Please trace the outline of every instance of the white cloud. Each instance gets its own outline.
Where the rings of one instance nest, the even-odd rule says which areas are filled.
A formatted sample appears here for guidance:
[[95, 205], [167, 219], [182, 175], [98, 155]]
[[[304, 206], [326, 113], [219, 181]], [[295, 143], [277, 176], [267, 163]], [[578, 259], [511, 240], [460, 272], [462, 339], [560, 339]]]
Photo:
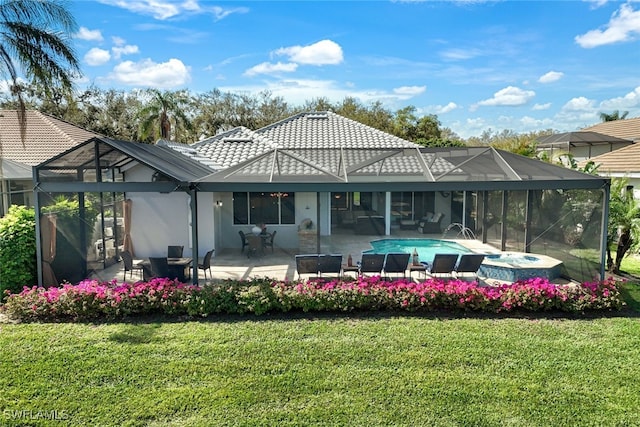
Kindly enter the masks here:
[[516, 106], [523, 105], [530, 101], [535, 95], [535, 91], [525, 90], [511, 86], [509, 86], [496, 92], [493, 97], [479, 102], [476, 104], [482, 106]]
[[538, 111], [547, 110], [551, 107], [552, 104], [551, 103], [539, 104], [536, 103], [532, 108], [534, 111]]
[[394, 93], [402, 96], [406, 96], [411, 97], [424, 93], [426, 90], [426, 86], [401, 86], [403, 87], [394, 88], [393, 91]]
[[538, 82], [543, 83], [549, 83], [557, 81], [561, 79], [564, 75], [564, 73], [555, 71], [549, 71], [538, 79]]
[[630, 3], [622, 5], [619, 10], [614, 13], [604, 30], [599, 29], [588, 31], [587, 33], [574, 37], [577, 44], [584, 48], [591, 48], [614, 43], [634, 40], [640, 32], [640, 11], [634, 11]]
[[293, 72], [297, 70], [298, 64], [294, 63], [283, 63], [279, 62], [275, 63], [264, 62], [254, 66], [244, 72], [244, 75], [251, 77], [260, 74], [277, 74], [285, 72]]
[[122, 55], [126, 55], [138, 53], [140, 51], [139, 50], [138, 46], [134, 45], [126, 45], [122, 46], [116, 46], [112, 47], [112, 49], [113, 55], [115, 59], [120, 59]]
[[333, 65], [340, 64], [343, 60], [343, 52], [341, 46], [330, 40], [323, 40], [313, 44], [305, 46], [294, 46], [277, 49], [273, 54], [288, 56], [290, 61], [300, 64], [317, 65]]
[[563, 111], [590, 111], [594, 110], [595, 106], [595, 101], [588, 99], [585, 97], [578, 97], [572, 99], [565, 104], [562, 108]]
[[150, 59], [146, 59], [138, 62], [126, 61], [119, 64], [115, 67], [109, 77], [114, 80], [120, 83], [131, 86], [154, 87], [165, 89], [180, 87], [187, 83], [190, 79], [190, 70], [181, 60], [172, 58], [168, 61], [163, 63], [155, 63]]
[[103, 37], [100, 30], [89, 30], [88, 28], [81, 26], [75, 36], [77, 38], [82, 40], [91, 41], [95, 41], [99, 42], [103, 41]]
[[219, 6], [204, 7], [196, 0], [175, 1], [169, 0], [100, 0], [102, 3], [117, 7], [119, 7], [138, 14], [151, 16], [156, 19], [163, 20], [174, 18], [180, 15], [211, 14], [217, 20], [223, 19], [233, 13], [245, 13], [249, 10], [245, 7], [238, 7], [230, 9], [225, 9]]
[[460, 60], [465, 60], [473, 58], [481, 55], [483, 53], [478, 49], [467, 49], [455, 48], [444, 51], [440, 52], [440, 55], [443, 59], [455, 61]]
[[612, 98], [608, 100], [602, 101], [600, 105], [603, 109], [610, 109], [612, 110], [630, 108], [640, 106], [640, 85], [632, 91], [621, 97]]
[[423, 109], [429, 113], [426, 114], [430, 113], [435, 114], [445, 114], [457, 109], [460, 108], [457, 104], [453, 102], [449, 102], [448, 104], [444, 105], [445, 106], [441, 105], [430, 106], [425, 109]]
[[257, 94], [267, 90], [274, 96], [282, 97], [292, 104], [297, 104], [301, 105], [310, 100], [316, 98], [326, 98], [333, 102], [340, 102], [346, 97], [353, 97], [365, 103], [375, 101], [380, 101], [386, 104], [392, 105], [407, 99], [405, 95], [399, 95], [389, 91], [381, 89], [369, 89], [367, 90], [357, 89], [348, 84], [339, 84], [333, 80], [301, 79], [288, 78], [270, 81], [266, 80], [254, 85], [247, 85], [219, 87], [220, 90], [226, 92], [245, 92]]
[[112, 43], [117, 46], [121, 46], [125, 44], [126, 42], [127, 41], [123, 38], [116, 36], [112, 36], [111, 39], [112, 39]]
[[591, 9], [596, 9], [603, 6], [608, 3], [608, 0], [582, 0], [591, 4]]
[[111, 56], [110, 52], [106, 50], [98, 48], [91, 48], [84, 56], [84, 60], [88, 65], [93, 66], [98, 66], [102, 65], [106, 63], [110, 60]]

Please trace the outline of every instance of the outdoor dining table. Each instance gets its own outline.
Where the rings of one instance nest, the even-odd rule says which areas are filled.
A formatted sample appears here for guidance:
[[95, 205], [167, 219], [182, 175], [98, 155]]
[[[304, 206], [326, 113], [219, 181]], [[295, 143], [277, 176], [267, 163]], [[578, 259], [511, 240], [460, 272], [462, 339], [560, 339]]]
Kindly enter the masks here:
[[[184, 282], [188, 278], [190, 278], [190, 269], [193, 259], [190, 257], [183, 257], [179, 258], [167, 258], [170, 275], [170, 279], [176, 278], [180, 281]], [[147, 259], [140, 262], [139, 264], [142, 268], [143, 272], [143, 279], [148, 280], [154, 276], [151, 270], [151, 262]]]

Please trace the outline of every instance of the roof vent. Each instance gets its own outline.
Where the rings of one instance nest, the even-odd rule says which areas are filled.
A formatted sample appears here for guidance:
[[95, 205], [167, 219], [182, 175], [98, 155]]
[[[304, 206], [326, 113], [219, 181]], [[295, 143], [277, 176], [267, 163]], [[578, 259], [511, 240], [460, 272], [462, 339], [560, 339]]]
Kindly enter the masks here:
[[326, 113], [311, 113], [306, 116], [307, 119], [328, 119], [328, 114]]

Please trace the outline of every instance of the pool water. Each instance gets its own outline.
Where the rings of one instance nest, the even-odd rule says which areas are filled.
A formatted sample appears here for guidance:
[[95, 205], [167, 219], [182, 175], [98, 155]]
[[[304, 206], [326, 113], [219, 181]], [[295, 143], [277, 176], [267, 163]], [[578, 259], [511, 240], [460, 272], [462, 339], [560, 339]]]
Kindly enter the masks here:
[[370, 242], [373, 249], [363, 252], [366, 253], [378, 254], [397, 253], [407, 253], [412, 254], [415, 248], [421, 261], [431, 262], [437, 253], [456, 254], [461, 254], [471, 253], [473, 252], [459, 244], [454, 242], [436, 239], [381, 239]]
[[506, 253], [501, 254], [492, 254], [486, 255], [486, 259], [491, 261], [502, 262], [508, 264], [512, 264], [520, 266], [528, 265], [537, 263], [541, 260], [536, 257], [528, 255], [520, 254]]

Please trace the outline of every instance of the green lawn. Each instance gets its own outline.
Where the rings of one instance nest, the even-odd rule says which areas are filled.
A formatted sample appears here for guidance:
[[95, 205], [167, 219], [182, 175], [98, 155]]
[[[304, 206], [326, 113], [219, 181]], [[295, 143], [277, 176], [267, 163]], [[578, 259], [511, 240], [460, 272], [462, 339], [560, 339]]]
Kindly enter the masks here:
[[[235, 425], [292, 426], [296, 425], [517, 426], [577, 425], [584, 426], [640, 425], [640, 320], [632, 315], [626, 317], [583, 319], [507, 319], [331, 316], [275, 319], [231, 317], [217, 321], [149, 322], [106, 324], [0, 324], [0, 424], [49, 425], [176, 425], [180, 426]], [[53, 411], [65, 421], [38, 420]]]

